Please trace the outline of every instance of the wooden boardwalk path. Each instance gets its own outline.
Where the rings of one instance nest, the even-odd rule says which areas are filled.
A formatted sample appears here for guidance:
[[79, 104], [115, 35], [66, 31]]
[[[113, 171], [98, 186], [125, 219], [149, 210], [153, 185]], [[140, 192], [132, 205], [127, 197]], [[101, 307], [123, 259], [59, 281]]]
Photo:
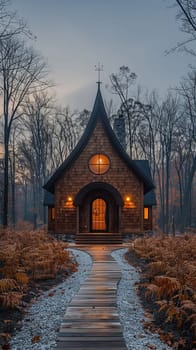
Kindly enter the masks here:
[[109, 253], [114, 249], [119, 247], [117, 246], [77, 246], [75, 247], [86, 251], [92, 255], [93, 259], [93, 266], [91, 274], [89, 277], [81, 287], [77, 296], [73, 298], [67, 310], [59, 332], [57, 343], [57, 349], [60, 350], [64, 349], [75, 350], [99, 350], [127, 350], [123, 337], [116, 304], [116, 294], [117, 284], [120, 278], [121, 274], [119, 267]]

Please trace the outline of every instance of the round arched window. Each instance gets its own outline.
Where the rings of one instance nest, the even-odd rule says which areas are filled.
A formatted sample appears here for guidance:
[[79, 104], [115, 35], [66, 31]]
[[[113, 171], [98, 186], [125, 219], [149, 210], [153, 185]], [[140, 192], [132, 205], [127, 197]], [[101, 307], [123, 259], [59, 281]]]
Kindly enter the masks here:
[[90, 158], [89, 163], [89, 167], [91, 171], [95, 174], [103, 174], [107, 172], [110, 166], [110, 161], [108, 157], [106, 155], [102, 154], [98, 153], [100, 154], [96, 154]]

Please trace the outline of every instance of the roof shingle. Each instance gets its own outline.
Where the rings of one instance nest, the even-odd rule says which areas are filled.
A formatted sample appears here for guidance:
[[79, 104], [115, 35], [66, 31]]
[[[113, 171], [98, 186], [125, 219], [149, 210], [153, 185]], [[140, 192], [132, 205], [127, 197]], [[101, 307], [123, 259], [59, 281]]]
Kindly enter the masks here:
[[49, 192], [54, 193], [54, 189], [55, 183], [61, 176], [71, 165], [74, 160], [80, 155], [87, 143], [96, 125], [98, 118], [100, 118], [102, 122], [107, 134], [119, 156], [124, 160], [127, 165], [144, 184], [144, 193], [151, 191], [154, 187], [151, 176], [150, 172], [145, 170], [147, 170], [147, 166], [142, 166], [145, 164], [139, 162], [149, 162], [147, 161], [139, 161], [131, 160], [126, 152], [121, 145], [112, 128], [109, 122], [103, 101], [100, 89], [100, 84], [98, 84], [98, 88], [96, 97], [93, 109], [88, 123], [83, 135], [79, 141], [75, 148], [68, 157], [62, 164], [54, 173], [46, 183], [43, 187]]

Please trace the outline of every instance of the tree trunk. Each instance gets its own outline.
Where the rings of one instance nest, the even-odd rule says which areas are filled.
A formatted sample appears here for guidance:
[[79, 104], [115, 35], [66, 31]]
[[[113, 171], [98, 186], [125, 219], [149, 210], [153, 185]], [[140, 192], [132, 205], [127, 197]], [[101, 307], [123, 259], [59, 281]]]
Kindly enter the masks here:
[[169, 233], [169, 187], [170, 171], [170, 163], [169, 165], [170, 160], [168, 156], [167, 155], [166, 164], [166, 172], [165, 189], [165, 230], [168, 235]]
[[27, 199], [28, 191], [27, 184], [25, 181], [24, 188], [24, 209], [23, 218], [25, 222], [28, 218], [27, 215], [28, 202]]
[[15, 152], [13, 149], [12, 156], [12, 164], [11, 181], [11, 199], [12, 197], [11, 206], [11, 214], [12, 212], [11, 219], [12, 223], [15, 228], [16, 220], [15, 203]]
[[5, 132], [4, 139], [5, 154], [4, 163], [4, 188], [3, 205], [3, 226], [6, 228], [8, 225], [8, 193], [9, 189], [8, 174], [8, 158], [9, 150], [8, 143], [7, 132]]
[[8, 225], [8, 201], [9, 183], [8, 179], [9, 175], [9, 137], [8, 118], [8, 98], [7, 93], [5, 93], [4, 98], [4, 187], [3, 206], [3, 227], [5, 227], [5, 229]]
[[[165, 233], [165, 174], [164, 157], [164, 150], [162, 149], [162, 154], [161, 169], [162, 178], [161, 181], [162, 193], [161, 210], [161, 227], [163, 232]], [[162, 148], [165, 147], [162, 144]]]
[[33, 230], [36, 230], [37, 228], [37, 212], [36, 201], [37, 203], [36, 198], [36, 187], [34, 183], [33, 185]]
[[192, 166], [189, 173], [188, 178], [184, 191], [183, 199], [182, 216], [181, 232], [184, 232], [188, 222], [188, 220], [190, 208], [189, 201], [190, 203], [192, 185], [195, 172], [196, 172], [196, 155], [193, 160]]

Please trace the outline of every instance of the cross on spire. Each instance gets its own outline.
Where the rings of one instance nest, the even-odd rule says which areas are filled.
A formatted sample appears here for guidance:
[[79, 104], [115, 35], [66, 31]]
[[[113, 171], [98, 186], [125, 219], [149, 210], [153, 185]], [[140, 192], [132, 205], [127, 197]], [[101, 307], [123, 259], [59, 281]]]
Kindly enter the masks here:
[[100, 77], [101, 73], [103, 70], [103, 66], [102, 63], [101, 65], [99, 61], [97, 66], [96, 64], [95, 67], [95, 71], [99, 72], [98, 73], [98, 79], [97, 84], [100, 85], [101, 84]]

